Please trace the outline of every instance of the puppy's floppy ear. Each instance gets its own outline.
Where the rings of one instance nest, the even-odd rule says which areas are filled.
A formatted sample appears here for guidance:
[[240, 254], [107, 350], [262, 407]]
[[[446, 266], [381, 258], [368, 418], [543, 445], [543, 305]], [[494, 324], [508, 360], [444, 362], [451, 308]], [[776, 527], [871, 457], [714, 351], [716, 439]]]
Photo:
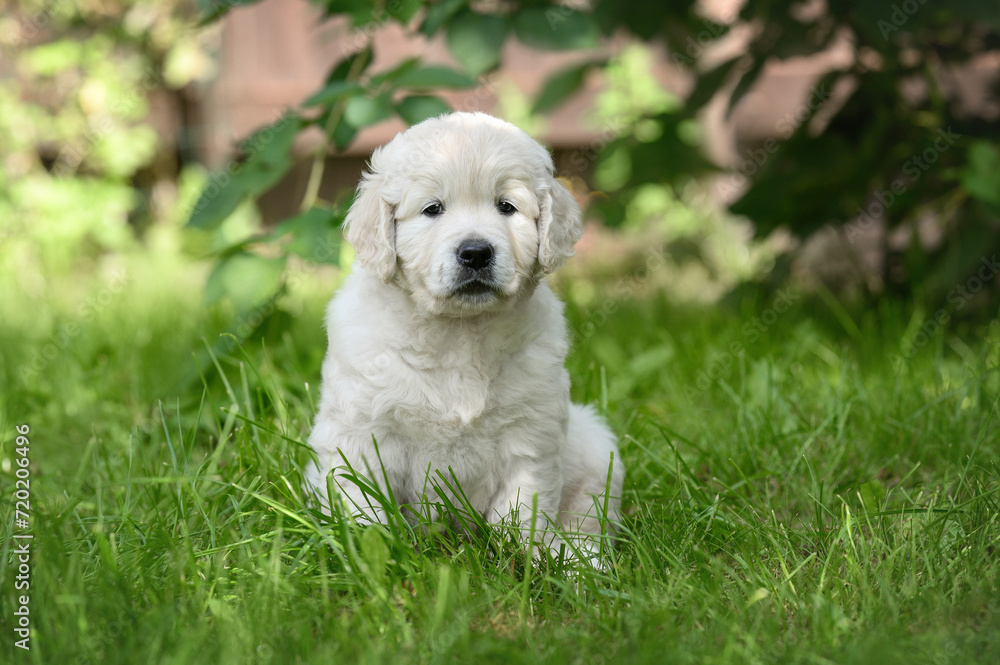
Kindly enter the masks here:
[[552, 177], [540, 197], [540, 213], [538, 222], [539, 238], [538, 261], [544, 273], [552, 273], [563, 265], [575, 252], [574, 245], [583, 236], [582, 213], [573, 196], [562, 182]]
[[391, 280], [396, 271], [395, 228], [392, 207], [380, 194], [382, 177], [376, 173], [365, 173], [357, 191], [355, 199], [345, 220], [346, 238], [355, 249], [357, 259], [366, 270], [386, 283]]

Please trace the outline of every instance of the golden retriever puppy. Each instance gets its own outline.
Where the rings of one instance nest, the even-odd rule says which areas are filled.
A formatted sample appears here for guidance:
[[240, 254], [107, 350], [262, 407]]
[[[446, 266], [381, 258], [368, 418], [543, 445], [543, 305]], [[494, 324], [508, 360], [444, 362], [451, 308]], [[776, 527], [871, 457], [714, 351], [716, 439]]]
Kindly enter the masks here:
[[374, 152], [346, 220], [347, 240], [356, 248], [355, 268], [328, 309], [329, 349], [322, 368], [321, 402], [309, 443], [318, 460], [307, 472], [307, 479], [328, 508], [332, 490], [358, 518], [384, 522], [384, 512], [351, 478], [351, 468], [393, 495], [398, 503], [428, 508], [440, 492], [451, 492], [439, 479], [457, 482], [471, 506], [490, 522], [516, 517], [525, 535], [533, 528], [550, 548], [560, 540], [542, 534], [557, 523], [581, 550], [594, 552], [602, 518], [617, 521], [624, 470], [617, 453], [616, 438], [592, 408], [569, 403], [569, 377], [564, 365], [568, 344], [562, 304], [542, 279], [569, 259], [582, 232], [581, 211], [565, 186], [553, 177], [553, 163], [548, 151], [515, 126], [482, 113], [455, 113], [419, 123]]

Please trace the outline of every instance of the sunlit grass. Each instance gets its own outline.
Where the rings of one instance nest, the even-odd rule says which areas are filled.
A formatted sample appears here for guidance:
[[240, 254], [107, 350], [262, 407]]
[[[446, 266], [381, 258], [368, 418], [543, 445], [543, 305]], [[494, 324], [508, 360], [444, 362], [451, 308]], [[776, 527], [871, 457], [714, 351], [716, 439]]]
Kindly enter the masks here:
[[[731, 310], [679, 308], [658, 300], [618, 301], [600, 291], [584, 309], [568, 306], [575, 347], [569, 362], [576, 399], [597, 404], [620, 435], [627, 474], [623, 537], [603, 570], [562, 562], [528, 562], [508, 528], [460, 534], [431, 526], [364, 527], [322, 518], [301, 494], [300, 473], [318, 392], [325, 286], [282, 302], [262, 331], [240, 335], [241, 318], [222, 308], [204, 309], [199, 288], [205, 274], [185, 265], [126, 265], [135, 277], [87, 319], [63, 293], [100, 294], [106, 276], [68, 286], [48, 284], [49, 298], [5, 297], [0, 342], [4, 392], [0, 400], [3, 476], [12, 479], [14, 424], [31, 426], [31, 652], [13, 648], [12, 500], [2, 500], [4, 566], [0, 571], [5, 662], [74, 663], [519, 662], [600, 663], [993, 662], [1000, 653], [1000, 480], [997, 400], [1000, 393], [1000, 325], [941, 333], [905, 364], [892, 362], [911, 311], [889, 306], [846, 324], [823, 305], [802, 299], [761, 329], [751, 324], [774, 303], [770, 296]], [[34, 372], [23, 372], [24, 363], [74, 321], [80, 329]]]

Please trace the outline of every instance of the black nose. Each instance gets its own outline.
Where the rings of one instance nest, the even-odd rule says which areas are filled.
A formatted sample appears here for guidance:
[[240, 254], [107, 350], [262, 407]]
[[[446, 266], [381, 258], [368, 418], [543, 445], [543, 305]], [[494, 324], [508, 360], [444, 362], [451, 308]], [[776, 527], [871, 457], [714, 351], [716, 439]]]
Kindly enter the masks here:
[[460, 245], [457, 251], [457, 258], [460, 264], [472, 270], [480, 270], [490, 265], [492, 261], [494, 252], [492, 246], [487, 242], [479, 240], [467, 240]]

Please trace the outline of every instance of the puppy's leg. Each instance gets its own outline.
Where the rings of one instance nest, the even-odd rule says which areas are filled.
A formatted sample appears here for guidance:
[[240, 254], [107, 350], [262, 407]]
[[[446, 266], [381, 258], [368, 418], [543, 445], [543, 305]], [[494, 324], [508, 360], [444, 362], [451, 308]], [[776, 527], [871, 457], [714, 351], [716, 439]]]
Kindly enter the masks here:
[[486, 513], [487, 520], [496, 523], [516, 518], [521, 538], [527, 541], [534, 532], [534, 541], [548, 547], [555, 555], [558, 551], [558, 541], [551, 529], [558, 517], [561, 478], [558, 459], [543, 461], [535, 459], [523, 461], [511, 468], [497, 499]]
[[[618, 453], [616, 438], [605, 423], [590, 407], [571, 404], [567, 434], [567, 442], [563, 456], [563, 482], [558, 515], [566, 534], [581, 551], [596, 554], [599, 550], [599, 541], [592, 536], [602, 536], [601, 518], [607, 518], [605, 533], [613, 536], [614, 525], [620, 521], [620, 501], [625, 470]], [[614, 458], [609, 485], [608, 476], [613, 454]]]
[[[383, 467], [384, 459], [376, 451], [369, 438], [366, 446], [355, 443], [358, 437], [334, 436], [330, 428], [318, 424], [310, 438], [309, 442], [317, 456], [316, 462], [309, 465], [305, 473], [305, 479], [318, 499], [323, 510], [332, 515], [332, 502], [342, 502], [344, 511], [354, 515], [359, 522], [387, 524], [385, 506], [374, 496], [371, 487], [376, 488], [382, 497], [390, 497], [389, 464]], [[328, 441], [342, 441], [340, 446], [329, 445]]]

